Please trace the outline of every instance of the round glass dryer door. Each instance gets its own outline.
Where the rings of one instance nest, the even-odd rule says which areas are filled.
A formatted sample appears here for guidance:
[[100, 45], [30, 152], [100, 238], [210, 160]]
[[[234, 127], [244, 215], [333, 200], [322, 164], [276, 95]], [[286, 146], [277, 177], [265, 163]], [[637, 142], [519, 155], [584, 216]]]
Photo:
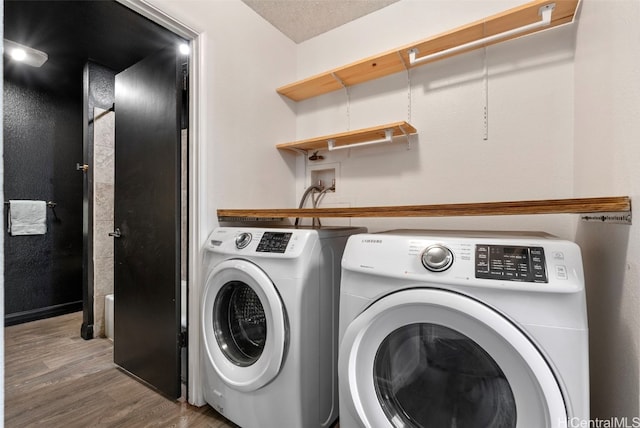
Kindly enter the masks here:
[[567, 412], [560, 387], [547, 362], [530, 340], [506, 318], [484, 304], [457, 293], [432, 289], [413, 289], [399, 292], [382, 298], [366, 309], [347, 327], [341, 343], [339, 358], [340, 393], [345, 395], [347, 408], [340, 410], [350, 412], [365, 427], [437, 428], [441, 427], [504, 428], [550, 428], [567, 421]]
[[374, 384], [378, 399], [386, 416], [395, 426], [436, 427], [515, 427], [517, 414], [513, 392], [503, 372], [493, 358], [473, 340], [445, 326], [428, 323], [417, 323], [398, 328], [384, 339], [374, 360]]
[[212, 270], [207, 279], [204, 290], [202, 302], [202, 328], [204, 345], [207, 361], [226, 384], [240, 391], [253, 391], [265, 385], [278, 375], [284, 360], [288, 337], [287, 319], [284, 306], [274, 285], [265, 272], [247, 260], [231, 259], [221, 263]]
[[225, 356], [232, 362], [240, 366], [245, 367], [252, 365], [259, 359], [263, 352], [267, 336], [267, 326], [265, 312], [259, 297], [249, 285], [241, 281], [230, 281], [223, 285], [218, 292], [214, 302], [213, 316], [214, 332], [218, 345]]

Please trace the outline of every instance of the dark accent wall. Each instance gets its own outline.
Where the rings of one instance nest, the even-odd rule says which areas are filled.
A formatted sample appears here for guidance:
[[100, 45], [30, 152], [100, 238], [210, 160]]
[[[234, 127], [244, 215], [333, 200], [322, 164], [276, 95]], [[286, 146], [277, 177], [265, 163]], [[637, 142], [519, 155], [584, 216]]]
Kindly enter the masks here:
[[[21, 242], [5, 233], [6, 269], [5, 288], [6, 312], [5, 323], [9, 319], [28, 320], [47, 312], [54, 316], [60, 310], [66, 310], [70, 299], [81, 305], [82, 291], [76, 290], [76, 278], [70, 271], [82, 270], [83, 257], [82, 253], [83, 227], [82, 215], [83, 203], [83, 174], [75, 171], [75, 163], [89, 163], [83, 157], [82, 136], [89, 134], [88, 118], [83, 116], [88, 109], [88, 72], [83, 76], [83, 69], [89, 60], [119, 72], [160, 49], [185, 41], [166, 29], [113, 0], [97, 1], [10, 1], [4, 0], [4, 38], [44, 51], [50, 56], [41, 68], [26, 68], [5, 59], [3, 66], [5, 83], [10, 88], [4, 91], [5, 105], [5, 198], [32, 198], [58, 200], [57, 214], [61, 221], [56, 230], [43, 237], [27, 237]], [[81, 333], [84, 338], [93, 337], [93, 308], [87, 303]], [[53, 193], [67, 192], [73, 187], [72, 204], [67, 206], [60, 203], [65, 196], [49, 196]], [[92, 94], [96, 106], [105, 108], [102, 87]], [[89, 287], [86, 273], [84, 298], [91, 300], [93, 287]], [[38, 123], [32, 123], [30, 117], [36, 117]], [[73, 232], [66, 232], [73, 222]], [[84, 239], [91, 231], [84, 229]], [[86, 252], [92, 251], [89, 243]], [[32, 186], [24, 190], [20, 186]]]
[[89, 86], [88, 91], [88, 114], [91, 119], [93, 116], [93, 108], [97, 107], [103, 109], [110, 109], [115, 101], [114, 90], [115, 92], [115, 71], [101, 65], [91, 62], [87, 64]]
[[33, 199], [56, 202], [55, 211], [48, 208], [47, 231], [46, 235], [24, 236], [10, 236], [7, 231], [7, 206], [4, 211], [5, 299], [5, 326], [78, 310], [82, 308], [82, 173], [75, 170], [76, 162], [82, 162], [82, 122], [83, 110], [82, 103], [81, 76], [78, 75], [78, 91], [72, 94], [56, 94], [23, 86], [4, 79], [4, 103], [4, 199]]

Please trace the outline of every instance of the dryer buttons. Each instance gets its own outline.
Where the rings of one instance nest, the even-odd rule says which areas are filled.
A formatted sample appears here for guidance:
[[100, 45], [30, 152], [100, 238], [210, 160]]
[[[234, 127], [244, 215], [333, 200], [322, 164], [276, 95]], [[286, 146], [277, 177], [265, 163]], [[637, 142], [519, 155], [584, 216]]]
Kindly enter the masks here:
[[568, 272], [566, 266], [562, 265], [557, 265], [555, 266], [556, 272], [556, 277], [559, 279], [563, 280], [567, 280], [568, 278]]
[[242, 249], [248, 246], [252, 239], [252, 235], [250, 233], [246, 232], [241, 232], [243, 233], [238, 234], [235, 239], [235, 244], [237, 249]]
[[441, 272], [446, 270], [453, 264], [453, 254], [447, 247], [437, 244], [427, 247], [423, 252], [421, 258], [423, 266], [427, 269], [434, 272]]

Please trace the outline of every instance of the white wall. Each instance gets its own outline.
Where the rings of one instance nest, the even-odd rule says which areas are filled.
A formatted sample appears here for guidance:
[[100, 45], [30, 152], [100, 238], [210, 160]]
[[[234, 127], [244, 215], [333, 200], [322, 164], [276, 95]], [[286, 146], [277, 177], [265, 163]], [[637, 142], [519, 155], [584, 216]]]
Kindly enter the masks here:
[[[600, 195], [629, 195], [634, 200], [640, 200], [640, 52], [640, 0], [584, 0], [579, 18], [575, 65], [575, 196]], [[640, 271], [640, 231], [637, 226], [593, 224], [579, 224], [575, 238], [582, 248], [586, 274], [590, 337], [592, 416], [604, 419], [612, 417], [638, 417], [640, 413], [640, 349]]]
[[[199, 91], [196, 95], [201, 126], [195, 130], [199, 135], [195, 161], [199, 170], [196, 186], [199, 210], [195, 217], [199, 231], [196, 248], [200, 249], [210, 231], [218, 225], [216, 211], [220, 208], [266, 208], [287, 206], [294, 200], [295, 160], [294, 155], [281, 153], [274, 148], [277, 143], [295, 138], [295, 112], [290, 103], [282, 100], [275, 90], [282, 79], [295, 80], [295, 44], [288, 39], [239, 0], [147, 0], [148, 4], [198, 33], [196, 59]], [[191, 308], [199, 306], [201, 290], [201, 253], [188, 255], [194, 267], [189, 279], [190, 306], [189, 323], [189, 401], [194, 404], [204, 404], [199, 382], [199, 314]]]
[[205, 172], [203, 187], [203, 209], [211, 219], [204, 219], [203, 228], [209, 231], [217, 225], [215, 212], [219, 208], [281, 207], [289, 203], [293, 196], [292, 182], [294, 174], [293, 157], [279, 153], [274, 147], [276, 143], [294, 138], [294, 110], [274, 91], [280, 80], [295, 77], [295, 44], [275, 29], [239, 0], [149, 0], [151, 4], [202, 34], [203, 45], [201, 79], [203, 87], [201, 116], [206, 128], [201, 147]]
[[[480, 50], [412, 70], [410, 76], [404, 72], [349, 88], [349, 103], [346, 91], [338, 91], [298, 103], [297, 135], [300, 139], [406, 120], [417, 128], [418, 135], [411, 137], [410, 149], [403, 143], [393, 146], [374, 146], [324, 153], [324, 163], [339, 163], [340, 174], [336, 194], [325, 198], [324, 206], [362, 206], [447, 203], [562, 198], [573, 196], [573, 63], [575, 27], [566, 27], [490, 47], [485, 51], [488, 68], [488, 140], [484, 141], [483, 110], [485, 104], [484, 51]], [[302, 78], [425, 38], [515, 6], [524, 1], [402, 1], [298, 45], [298, 79]], [[574, 216], [531, 216], [527, 217], [369, 220], [354, 219], [350, 222], [376, 230], [403, 227], [449, 227], [483, 229], [515, 229], [542, 230], [573, 239]], [[296, 192], [299, 197], [307, 185], [304, 160], [299, 157]], [[350, 220], [326, 220], [323, 224], [346, 223]], [[409, 77], [411, 99], [409, 104]]]

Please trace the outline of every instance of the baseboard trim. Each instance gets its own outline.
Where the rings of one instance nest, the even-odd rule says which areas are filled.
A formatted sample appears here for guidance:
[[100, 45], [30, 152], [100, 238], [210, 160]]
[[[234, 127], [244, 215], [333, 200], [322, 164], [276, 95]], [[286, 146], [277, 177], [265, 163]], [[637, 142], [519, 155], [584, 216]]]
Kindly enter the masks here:
[[76, 301], [63, 304], [57, 305], [9, 314], [5, 314], [5, 327], [33, 321], [53, 317], [83, 310], [82, 301]]

